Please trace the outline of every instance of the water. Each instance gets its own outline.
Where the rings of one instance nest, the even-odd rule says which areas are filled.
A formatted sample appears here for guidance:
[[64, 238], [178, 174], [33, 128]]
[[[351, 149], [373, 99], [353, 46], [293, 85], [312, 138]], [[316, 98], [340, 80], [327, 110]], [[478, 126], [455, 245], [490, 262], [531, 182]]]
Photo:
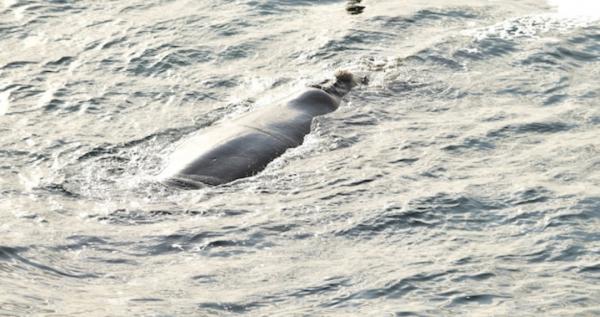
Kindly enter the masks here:
[[[241, 314], [255, 316], [591, 316], [600, 315], [600, 107], [600, 23], [594, 1], [433, 1], [415, 0], [347, 1], [222, 0], [42, 1], [6, 0], [0, 6], [0, 316], [197, 316]], [[171, 190], [154, 181], [176, 144], [202, 128], [277, 101], [329, 77], [337, 68], [368, 74], [371, 83], [352, 92], [338, 111], [319, 118], [302, 146], [289, 151], [256, 176], [220, 186], [191, 191]]]

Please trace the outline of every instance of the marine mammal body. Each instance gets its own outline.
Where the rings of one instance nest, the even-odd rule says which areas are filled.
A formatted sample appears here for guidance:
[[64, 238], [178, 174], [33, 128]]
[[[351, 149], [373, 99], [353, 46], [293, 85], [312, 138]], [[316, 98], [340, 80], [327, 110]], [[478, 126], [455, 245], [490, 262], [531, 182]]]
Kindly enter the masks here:
[[178, 187], [197, 188], [203, 184], [217, 185], [253, 175], [264, 169], [268, 163], [284, 153], [287, 149], [299, 146], [310, 131], [313, 118], [337, 110], [342, 99], [357, 83], [351, 72], [336, 72], [336, 80], [333, 84], [313, 86], [285, 103], [266, 106], [242, 116], [233, 121], [213, 126], [190, 138], [174, 151], [165, 168], [159, 177], [162, 183]]

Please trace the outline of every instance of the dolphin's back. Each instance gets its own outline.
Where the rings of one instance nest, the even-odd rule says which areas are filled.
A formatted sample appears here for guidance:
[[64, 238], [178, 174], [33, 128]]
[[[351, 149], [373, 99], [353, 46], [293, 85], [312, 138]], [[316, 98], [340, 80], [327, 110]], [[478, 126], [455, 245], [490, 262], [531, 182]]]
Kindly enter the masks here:
[[[161, 176], [164, 183], [181, 187], [199, 187], [200, 183], [212, 185], [217, 185], [253, 175], [265, 168], [269, 163], [290, 148], [299, 146], [303, 141], [304, 136], [310, 132], [311, 117], [301, 114], [294, 116], [279, 116], [273, 112], [278, 109], [266, 109], [241, 118], [232, 123], [207, 128], [199, 134], [189, 139], [176, 150]], [[272, 113], [270, 121], [264, 119], [265, 113]]]
[[290, 148], [299, 146], [310, 131], [312, 119], [316, 116], [334, 111], [339, 105], [341, 97], [353, 87], [348, 86], [348, 72], [338, 76], [338, 81], [327, 89], [309, 89], [283, 105], [274, 105], [260, 108], [229, 123], [212, 126], [192, 137], [176, 149], [160, 177], [163, 183], [180, 187], [195, 188], [202, 186], [202, 184], [217, 185], [253, 175], [264, 169], [269, 163]]
[[250, 176], [263, 169], [272, 160], [283, 153], [289, 146], [289, 145], [272, 136], [255, 130], [242, 128], [236, 137], [212, 144], [203, 151], [189, 154], [195, 156], [193, 160], [189, 161], [183, 166], [179, 165], [178, 171], [167, 178], [172, 179], [179, 183], [189, 181], [191, 186], [198, 182], [212, 185], [216, 185], [228, 182], [240, 178]]

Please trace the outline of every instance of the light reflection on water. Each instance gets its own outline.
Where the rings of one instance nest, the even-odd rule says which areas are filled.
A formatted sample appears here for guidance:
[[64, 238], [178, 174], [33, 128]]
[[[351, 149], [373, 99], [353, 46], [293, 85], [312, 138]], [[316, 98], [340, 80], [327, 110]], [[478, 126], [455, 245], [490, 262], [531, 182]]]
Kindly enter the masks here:
[[548, 3], [552, 6], [554, 6], [560, 16], [565, 17], [576, 17], [593, 18], [595, 19], [600, 18], [600, 2], [593, 0], [548, 0]]
[[[0, 6], [0, 126], [0, 315], [194, 315], [395, 315], [399, 316], [598, 315], [599, 297], [597, 292], [600, 206], [598, 75], [600, 54], [596, 2], [558, 1], [524, 1], [414, 0], [352, 1], [365, 8], [348, 11], [346, 1], [130, 1], [124, 2], [12, 0]], [[370, 75], [371, 83], [352, 92], [339, 110], [317, 120], [303, 145], [285, 153], [260, 174], [222, 186], [190, 191], [171, 190], [153, 182], [175, 145], [204, 128], [283, 99], [306, 86], [329, 77], [339, 67]]]

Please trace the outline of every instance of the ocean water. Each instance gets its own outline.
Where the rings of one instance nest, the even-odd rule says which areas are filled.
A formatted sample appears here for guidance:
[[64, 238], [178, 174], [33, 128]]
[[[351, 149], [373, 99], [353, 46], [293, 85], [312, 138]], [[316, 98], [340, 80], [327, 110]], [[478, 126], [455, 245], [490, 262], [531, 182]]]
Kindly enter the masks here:
[[[0, 3], [0, 316], [600, 316], [600, 6], [596, 1], [530, 0], [325, 0], [128, 0], [5, 0]], [[338, 68], [369, 76], [369, 84], [356, 88], [337, 111], [317, 119], [303, 145], [285, 153], [258, 175], [221, 186], [182, 191], [158, 185], [155, 178], [178, 143], [206, 127], [287, 98], [311, 84], [331, 77]]]

